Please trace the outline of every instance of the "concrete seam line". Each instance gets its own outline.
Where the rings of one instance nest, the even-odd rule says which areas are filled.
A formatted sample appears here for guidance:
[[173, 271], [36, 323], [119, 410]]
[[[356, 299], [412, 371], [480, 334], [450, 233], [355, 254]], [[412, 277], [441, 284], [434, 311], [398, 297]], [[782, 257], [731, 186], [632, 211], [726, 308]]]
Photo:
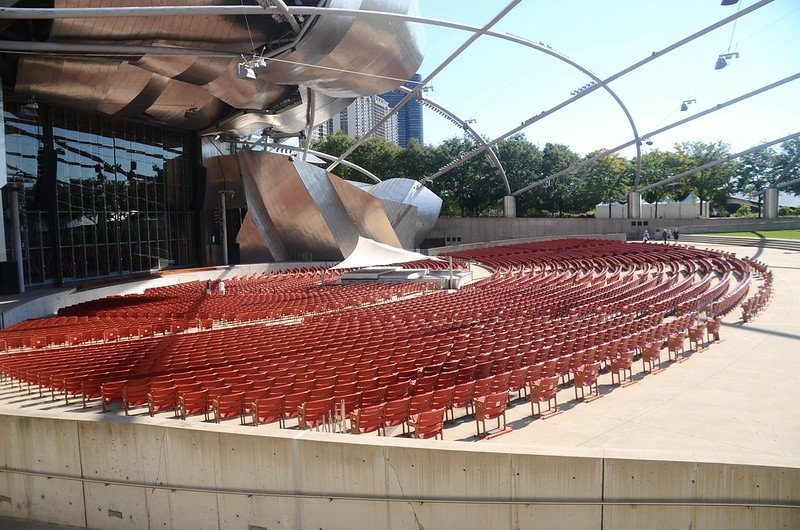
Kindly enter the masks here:
[[800, 502], [782, 504], [778, 503], [748, 502], [694, 501], [664, 501], [620, 500], [616, 501], [551, 499], [492, 499], [424, 497], [370, 496], [315, 493], [305, 493], [278, 491], [224, 489], [147, 483], [130, 481], [121, 481], [87, 478], [69, 475], [38, 472], [2, 467], [0, 473], [14, 474], [105, 485], [199, 493], [207, 493], [256, 497], [271, 497], [337, 500], [362, 502], [366, 501], [383, 502], [433, 504], [515, 505], [568, 506], [646, 506], [669, 507], [732, 507], [783, 509], [800, 510]]

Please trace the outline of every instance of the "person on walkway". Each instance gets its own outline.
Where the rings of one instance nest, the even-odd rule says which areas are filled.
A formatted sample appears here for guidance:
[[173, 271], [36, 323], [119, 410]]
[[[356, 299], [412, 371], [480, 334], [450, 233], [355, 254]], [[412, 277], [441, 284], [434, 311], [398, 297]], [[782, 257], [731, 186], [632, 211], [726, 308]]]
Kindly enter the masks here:
[[665, 228], [665, 229], [662, 230], [662, 235], [663, 243], [666, 244], [668, 243], [669, 235], [669, 230]]
[[212, 293], [212, 284], [210, 279], [209, 278], [206, 282], [205, 287], [205, 291], [206, 295], [211, 295]]
[[675, 242], [675, 244], [677, 244], [679, 237], [679, 232], [677, 228], [674, 228], [672, 232], [672, 236]]
[[649, 241], [650, 237], [650, 235], [648, 229], [645, 229], [643, 233], [643, 236], [642, 241], [646, 243], [647, 242]]
[[225, 295], [226, 289], [224, 280], [220, 280], [218, 284], [218, 288], [220, 296], [221, 295]]

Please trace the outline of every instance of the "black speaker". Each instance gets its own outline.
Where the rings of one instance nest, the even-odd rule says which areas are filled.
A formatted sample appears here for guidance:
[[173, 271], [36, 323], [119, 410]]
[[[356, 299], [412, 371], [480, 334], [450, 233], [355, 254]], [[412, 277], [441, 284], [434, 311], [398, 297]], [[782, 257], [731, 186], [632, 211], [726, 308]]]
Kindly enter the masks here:
[[196, 174], [190, 207], [191, 210], [197, 212], [203, 209], [206, 188], [207, 176], [207, 171], [205, 167], [201, 165], [197, 167]]
[[17, 273], [17, 265], [15, 261], [6, 261], [4, 262], [0, 262], [0, 294], [4, 295], [19, 294], [19, 289]]
[[54, 149], [46, 148], [42, 148], [38, 150], [37, 161], [37, 179], [33, 201], [33, 206], [36, 210], [49, 211], [52, 207], [53, 201], [56, 194], [57, 170], [57, 153]]

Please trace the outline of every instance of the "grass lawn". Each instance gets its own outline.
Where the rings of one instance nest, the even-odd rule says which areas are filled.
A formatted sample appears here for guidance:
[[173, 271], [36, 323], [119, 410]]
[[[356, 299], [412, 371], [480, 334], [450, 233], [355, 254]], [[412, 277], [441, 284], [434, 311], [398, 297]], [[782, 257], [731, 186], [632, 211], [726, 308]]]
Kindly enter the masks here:
[[754, 237], [770, 239], [770, 238], [787, 239], [800, 239], [800, 230], [762, 230], [758, 231], [736, 232], [720, 232], [710, 233], [707, 235], [720, 235], [729, 236], [750, 237]]

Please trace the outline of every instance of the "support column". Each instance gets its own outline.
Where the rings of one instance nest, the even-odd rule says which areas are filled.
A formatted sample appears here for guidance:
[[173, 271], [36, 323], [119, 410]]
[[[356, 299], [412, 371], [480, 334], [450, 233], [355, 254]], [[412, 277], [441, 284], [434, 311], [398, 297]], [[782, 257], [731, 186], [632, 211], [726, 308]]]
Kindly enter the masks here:
[[779, 189], [772, 187], [766, 189], [764, 193], [764, 219], [777, 219], [779, 211]]
[[627, 211], [627, 217], [631, 219], [637, 219], [641, 218], [641, 193], [634, 191], [628, 194]]
[[12, 226], [12, 242], [14, 259], [16, 263], [18, 281], [19, 293], [25, 293], [25, 287], [22, 254], [21, 231], [19, 204], [19, 196], [18, 191], [14, 188], [10, 188], [8, 197], [9, 201], [10, 211]]
[[506, 195], [503, 200], [504, 210], [504, 214], [505, 218], [516, 218], [516, 197], [512, 195]]
[[220, 218], [223, 260], [223, 265], [229, 265], [228, 254], [227, 225], [226, 204], [226, 196], [227, 190], [222, 190], [220, 193]]

